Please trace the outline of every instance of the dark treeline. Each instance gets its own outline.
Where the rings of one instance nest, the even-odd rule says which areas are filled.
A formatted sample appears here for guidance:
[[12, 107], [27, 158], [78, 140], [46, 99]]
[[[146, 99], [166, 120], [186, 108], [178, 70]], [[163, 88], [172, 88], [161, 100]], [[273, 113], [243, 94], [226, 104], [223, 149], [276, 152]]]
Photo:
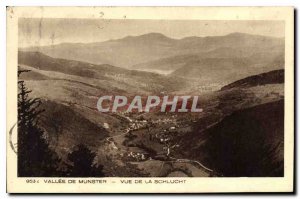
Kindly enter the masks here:
[[[61, 169], [62, 161], [50, 146], [46, 138], [46, 133], [39, 124], [39, 120], [40, 116], [43, 111], [40, 107], [42, 101], [38, 98], [31, 98], [29, 95], [32, 91], [27, 88], [24, 81], [19, 79], [18, 82], [18, 176], [21, 177], [91, 177], [101, 177], [105, 175], [102, 173], [103, 166], [95, 167], [93, 163], [96, 155], [84, 145], [79, 145], [75, 147], [73, 152], [68, 155], [68, 163], [66, 169]], [[30, 71], [18, 69], [18, 78], [23, 73]]]

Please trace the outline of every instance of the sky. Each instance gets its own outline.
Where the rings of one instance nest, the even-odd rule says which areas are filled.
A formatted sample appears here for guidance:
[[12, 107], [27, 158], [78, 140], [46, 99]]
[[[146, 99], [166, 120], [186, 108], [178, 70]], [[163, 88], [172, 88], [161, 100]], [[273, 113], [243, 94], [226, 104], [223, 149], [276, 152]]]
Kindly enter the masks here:
[[197, 36], [201, 37], [206, 36], [219, 36], [237, 32], [277, 37], [284, 37], [284, 21], [243, 21], [239, 20], [223, 21], [184, 20], [148, 20], [118, 19], [57, 19], [43, 18], [39, 19], [27, 18], [21, 18], [19, 21], [19, 30], [18, 35], [19, 47], [40, 46], [57, 44], [62, 43], [85, 43], [98, 42], [122, 38], [128, 36], [135, 36], [154, 32], [163, 34], [171, 38], [179, 39], [191, 36]]

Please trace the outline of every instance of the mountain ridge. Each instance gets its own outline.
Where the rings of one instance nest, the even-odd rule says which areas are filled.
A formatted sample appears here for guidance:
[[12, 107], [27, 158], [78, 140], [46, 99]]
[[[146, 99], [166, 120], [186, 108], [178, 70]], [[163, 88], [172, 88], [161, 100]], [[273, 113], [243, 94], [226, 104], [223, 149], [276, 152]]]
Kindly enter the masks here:
[[187, 37], [180, 39], [176, 39], [170, 38], [160, 33], [150, 33], [137, 36], [128, 36], [120, 39], [110, 40], [102, 42], [84, 43], [66, 43], [46, 46], [23, 48], [19, 49], [23, 51], [37, 51], [52, 57], [57, 58], [87, 62], [94, 64], [107, 64], [123, 68], [130, 68], [135, 65], [152, 61], [154, 60], [187, 54], [197, 54], [206, 53], [221, 48], [226, 48], [230, 47], [234, 49], [241, 48], [254, 49], [249, 52], [254, 53], [255, 51], [264, 52], [268, 49], [284, 49], [284, 39], [258, 35], [254, 35], [239, 33], [230, 34], [223, 36], [191, 37]]
[[[65, 42], [59, 43], [52, 45], [44, 45], [39, 47], [47, 47], [61, 45], [67, 45], [72, 44], [77, 45], [81, 45], [96, 44], [108, 42], [117, 41], [125, 39], [139, 38], [151, 36], [160, 36], [169, 39], [178, 41], [180, 40], [184, 40], [204, 38], [218, 37], [235, 36], [247, 35], [250, 36], [264, 37], [276, 39], [280, 39], [281, 40], [285, 38], [281, 37], [267, 36], [264, 35], [254, 34], [238, 32], [229, 33], [224, 35], [212, 36], [188, 36], [180, 38], [173, 38], [165, 35], [161, 33], [155, 32], [151, 32], [147, 33], [139, 35], [131, 35], [123, 37], [116, 39], [110, 39], [102, 41], [92, 42]], [[38, 46], [29, 46], [25, 47], [19, 48], [19, 50], [26, 49], [34, 48]]]

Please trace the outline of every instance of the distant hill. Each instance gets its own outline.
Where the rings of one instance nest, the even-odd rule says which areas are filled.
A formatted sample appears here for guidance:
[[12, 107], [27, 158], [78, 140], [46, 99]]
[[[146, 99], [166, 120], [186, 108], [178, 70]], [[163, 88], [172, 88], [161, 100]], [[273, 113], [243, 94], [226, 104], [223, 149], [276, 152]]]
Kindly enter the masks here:
[[18, 51], [18, 60], [19, 64], [28, 65], [40, 70], [55, 71], [61, 72], [67, 74], [82, 76], [89, 77], [94, 77], [103, 76], [106, 72], [115, 73], [128, 73], [128, 70], [120, 68], [105, 64], [100, 65], [96, 65], [83, 62], [63, 59], [56, 59], [39, 52], [30, 52]]
[[224, 85], [231, 82], [236, 81], [239, 79], [245, 78], [249, 76], [258, 74], [278, 69], [282, 69], [284, 66], [284, 60], [278, 57], [275, 57], [267, 62], [253, 63], [253, 60], [249, 58], [209, 58], [193, 59], [189, 61], [183, 66], [171, 73], [169, 76], [177, 77], [192, 78], [198, 78], [204, 85], [209, 84], [220, 83]]
[[284, 70], [282, 69], [278, 70], [276, 70], [261, 74], [252, 76], [236, 81], [221, 88], [221, 90], [225, 90], [233, 88], [239, 88], [237, 87], [244, 88], [251, 87], [260, 85], [271, 84], [279, 84], [284, 83]]
[[[129, 68], [132, 66], [157, 60], [182, 55], [200, 55], [204, 54], [211, 57], [229, 57], [236, 56], [239, 54], [250, 56], [254, 53], [273, 51], [283, 51], [284, 47], [284, 39], [240, 33], [234, 33], [223, 36], [195, 37], [189, 37], [181, 39], [175, 39], [169, 38], [159, 33], [150, 33], [145, 35], [135, 36], [130, 36], [120, 39], [94, 43], [89, 43], [85, 44], [81, 43], [65, 43], [56, 45], [25, 48], [19, 50], [26, 51], [36, 51], [41, 52], [51, 57], [67, 59], [87, 62], [95, 64], [108, 64], [120, 67]], [[140, 68], [135, 66], [135, 70]], [[147, 68], [151, 68], [150, 64]]]
[[245, 46], [236, 48], [232, 47], [223, 47], [215, 49], [211, 51], [198, 53], [196, 52], [191, 52], [190, 54], [178, 55], [142, 63], [132, 66], [132, 69], [145, 70], [151, 71], [159, 70], [168, 72], [173, 72], [181, 68], [183, 70], [188, 67], [196, 65], [201, 69], [202, 65], [197, 65], [197, 63], [207, 59], [242, 59], [247, 60], [248, 64], [257, 67], [258, 64], [263, 65], [269, 65], [276, 61], [278, 62], [282, 62], [284, 66], [284, 47], [282, 46], [262, 48], [262, 49], [255, 47], [249, 47]]
[[[33, 68], [36, 70], [27, 75], [33, 79], [36, 77], [31, 75], [34, 73], [42, 73], [37, 76], [43, 79], [47, 78], [46, 73], [56, 80], [59, 76], [59, 80], [72, 80], [72, 82], [82, 83], [91, 85], [97, 89], [106, 90], [112, 93], [118, 90], [119, 94], [126, 92], [135, 94], [149, 92], [159, 92], [169, 90], [174, 90], [184, 86], [184, 81], [179, 78], [173, 79], [175, 78], [166, 77], [158, 74], [121, 68], [106, 64], [97, 65], [79, 61], [69, 60], [50, 57], [39, 52], [30, 52], [18, 51], [18, 64], [28, 66]], [[49, 72], [53, 71], [53, 73]]]

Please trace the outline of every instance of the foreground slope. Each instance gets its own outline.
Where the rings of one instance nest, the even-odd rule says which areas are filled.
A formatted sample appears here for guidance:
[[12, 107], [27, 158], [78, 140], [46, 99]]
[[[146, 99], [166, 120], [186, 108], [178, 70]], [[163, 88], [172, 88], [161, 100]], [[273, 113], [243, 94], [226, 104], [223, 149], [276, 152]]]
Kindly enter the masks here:
[[239, 80], [224, 87], [213, 96], [212, 101], [217, 99], [218, 103], [210, 112], [205, 106], [203, 116], [193, 126], [193, 130], [177, 138], [183, 147], [176, 151], [176, 157], [193, 159], [201, 162], [208, 167], [212, 169], [220, 175], [236, 177], [237, 176], [283, 176], [284, 146], [284, 86], [283, 82], [284, 70], [276, 70]]
[[84, 114], [77, 109], [76, 107], [72, 106], [68, 106], [63, 104], [48, 100], [43, 100], [41, 108], [45, 110], [42, 115], [41, 120], [41, 125], [46, 131], [50, 142], [50, 146], [58, 153], [61, 158], [65, 158], [67, 154], [71, 152], [74, 147], [80, 144], [83, 144], [87, 146], [92, 150], [96, 151], [98, 147], [109, 134], [108, 131], [101, 126], [101, 123], [96, 123], [86, 118]]
[[186, 148], [188, 156], [199, 160], [225, 176], [283, 176], [283, 169], [284, 129], [283, 110], [284, 102], [282, 100], [274, 102], [268, 103], [237, 111], [226, 117], [220, 122], [214, 126], [202, 132], [195, 131], [191, 136], [189, 145], [192, 149]]

